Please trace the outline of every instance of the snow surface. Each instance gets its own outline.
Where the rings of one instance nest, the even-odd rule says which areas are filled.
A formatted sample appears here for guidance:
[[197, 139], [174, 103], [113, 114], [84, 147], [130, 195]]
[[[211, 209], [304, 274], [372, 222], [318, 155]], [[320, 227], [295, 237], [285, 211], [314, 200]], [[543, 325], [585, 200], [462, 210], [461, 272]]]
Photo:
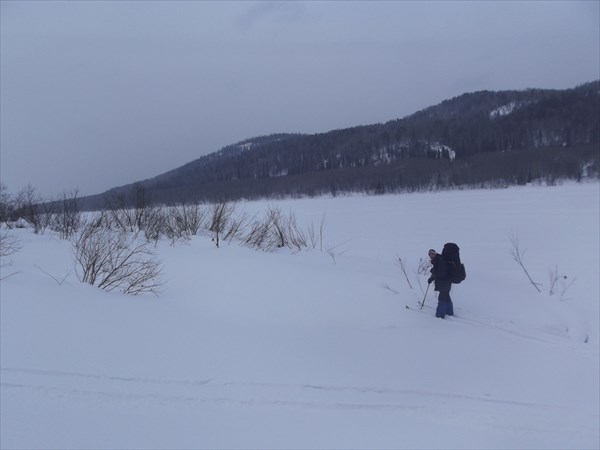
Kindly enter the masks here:
[[504, 105], [490, 112], [489, 115], [490, 118], [493, 119], [500, 117], [506, 116], [510, 114], [517, 108], [522, 105], [522, 103], [518, 103], [513, 101], [506, 105]]
[[[245, 203], [239, 206], [250, 212], [277, 206], [296, 215], [299, 222], [318, 224], [325, 213], [327, 251], [264, 253], [233, 244], [217, 249], [205, 235], [173, 246], [161, 241], [156, 249], [164, 265], [166, 288], [161, 296], [132, 297], [103, 291], [76, 281], [70, 243], [49, 234], [38, 236], [27, 230], [13, 230], [23, 247], [2, 271], [1, 294], [1, 357], [0, 446], [6, 448], [599, 448], [599, 184], [589, 184], [376, 196], [359, 196]], [[459, 243], [468, 279], [452, 291], [457, 317], [442, 320], [434, 318], [435, 299], [430, 291], [423, 311], [414, 309], [423, 297], [414, 271], [431, 246], [439, 250], [447, 240]], [[511, 256], [510, 234], [518, 235], [527, 268], [544, 293], [538, 294]], [[549, 270], [569, 276], [557, 295], [549, 296]], [[414, 288], [409, 287], [396, 261], [401, 256]]]
[[430, 148], [432, 151], [436, 151], [440, 156], [443, 156], [444, 152], [447, 152], [449, 159], [449, 160], [454, 161], [456, 156], [456, 155], [455, 151], [450, 148], [449, 146], [436, 142], [430, 144]]

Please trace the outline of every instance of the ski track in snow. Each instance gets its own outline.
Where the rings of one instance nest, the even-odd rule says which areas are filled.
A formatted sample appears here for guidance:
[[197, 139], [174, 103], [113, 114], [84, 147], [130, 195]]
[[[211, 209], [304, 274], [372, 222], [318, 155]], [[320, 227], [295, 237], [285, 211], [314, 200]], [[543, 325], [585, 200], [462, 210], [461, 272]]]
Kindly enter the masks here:
[[[423, 390], [397, 389], [382, 387], [293, 384], [241, 381], [230, 381], [220, 382], [213, 378], [194, 380], [154, 379], [24, 368], [0, 368], [2, 375], [1, 388], [36, 391], [48, 395], [95, 398], [125, 402], [143, 400], [164, 403], [231, 403], [249, 406], [259, 405], [335, 409], [368, 409], [377, 410], [416, 409], [480, 411], [482, 407], [473, 406], [485, 404], [501, 404], [519, 408], [568, 410], [573, 409], [557, 405], [525, 402], [513, 400]], [[334, 402], [332, 397], [339, 393], [357, 395], [365, 400], [360, 402], [352, 401]], [[293, 397], [306, 398], [307, 391], [318, 398], [311, 400], [298, 400]], [[160, 393], [152, 392], [147, 388], [153, 385], [160, 385]], [[259, 395], [244, 398], [250, 387]], [[439, 407], [445, 400], [452, 403], [447, 408]], [[463, 402], [462, 408], [456, 402]], [[166, 385], [173, 388], [171, 393]]]
[[[205, 235], [175, 246], [160, 242], [155, 250], [163, 260], [168, 287], [161, 299], [132, 298], [74, 283], [60, 284], [32, 265], [60, 273], [73, 273], [69, 243], [21, 229], [12, 231], [25, 245], [11, 259], [11, 268], [20, 274], [3, 282], [1, 305], [0, 418], [1, 448], [598, 448], [598, 258], [590, 249], [598, 248], [598, 183], [543, 189], [536, 188], [286, 201], [274, 202], [309, 223], [327, 215], [327, 238], [344, 243], [344, 254], [333, 260], [324, 252], [295, 253], [282, 250], [267, 254], [231, 245], [217, 250]], [[412, 289], [393, 264], [392, 245], [414, 264], [430, 246], [452, 239], [462, 244], [470, 278], [456, 293], [456, 317], [435, 319], [436, 298], [431, 287], [422, 311], [417, 304], [425, 294], [424, 278], [419, 274]], [[576, 280], [567, 299], [533, 291], [509, 254], [509, 230], [519, 231], [528, 250], [528, 263], [541, 283], [550, 265], [560, 262], [560, 272]], [[267, 202], [244, 204], [248, 214], [264, 212]], [[445, 230], [440, 235], [438, 216], [446, 217]]]
[[[498, 331], [519, 338], [540, 342], [545, 344], [549, 344], [558, 348], [565, 349], [578, 352], [585, 355], [589, 355], [589, 353], [582, 350], [580, 346], [581, 342], [571, 340], [567, 334], [557, 336], [552, 334], [544, 333], [545, 336], [552, 336], [553, 340], [517, 331], [523, 327], [518, 327], [516, 323], [511, 330], [510, 323], [501, 321], [480, 320], [472, 317], [467, 318], [456, 314], [453, 316], [449, 316], [444, 319], [453, 322], [457, 322], [466, 325], [489, 330]], [[426, 304], [422, 309], [419, 302], [417, 306], [405, 305], [405, 309], [411, 312], [417, 312], [435, 318], [435, 307]], [[383, 283], [381, 287], [387, 290], [399, 295], [399, 292], [387, 284]], [[384, 327], [381, 329], [393, 329], [399, 327], [395, 325]], [[438, 300], [429, 300], [435, 304]]]

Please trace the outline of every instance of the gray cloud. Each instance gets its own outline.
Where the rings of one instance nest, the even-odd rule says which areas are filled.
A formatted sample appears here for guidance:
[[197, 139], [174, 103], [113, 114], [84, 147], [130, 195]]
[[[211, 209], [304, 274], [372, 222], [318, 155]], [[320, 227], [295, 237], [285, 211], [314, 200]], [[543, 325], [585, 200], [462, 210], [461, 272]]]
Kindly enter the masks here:
[[85, 195], [158, 174], [244, 138], [276, 132], [323, 132], [331, 129], [391, 120], [464, 92], [483, 89], [564, 88], [599, 78], [599, 2], [256, 2], [60, 2], [1, 2], [0, 180], [16, 191], [29, 182], [49, 195], [78, 186]]

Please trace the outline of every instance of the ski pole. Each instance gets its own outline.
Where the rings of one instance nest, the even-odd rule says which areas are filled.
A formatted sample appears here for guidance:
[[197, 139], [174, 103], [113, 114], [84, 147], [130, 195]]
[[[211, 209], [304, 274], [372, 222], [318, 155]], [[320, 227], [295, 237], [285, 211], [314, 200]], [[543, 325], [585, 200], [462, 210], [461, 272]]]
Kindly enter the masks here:
[[420, 309], [422, 309], [424, 305], [425, 300], [427, 295], [430, 284], [428, 283], [423, 300], [421, 303]]

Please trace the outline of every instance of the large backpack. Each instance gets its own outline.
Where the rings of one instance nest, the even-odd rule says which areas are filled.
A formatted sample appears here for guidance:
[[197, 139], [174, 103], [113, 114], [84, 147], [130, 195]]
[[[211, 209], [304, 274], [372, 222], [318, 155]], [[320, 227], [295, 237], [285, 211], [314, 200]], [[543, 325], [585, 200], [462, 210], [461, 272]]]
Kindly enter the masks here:
[[466, 276], [466, 272], [464, 264], [461, 263], [460, 257], [459, 248], [457, 244], [453, 243], [446, 243], [443, 248], [442, 253], [442, 258], [446, 261], [448, 269], [449, 278], [452, 283], [458, 284], [465, 280]]

